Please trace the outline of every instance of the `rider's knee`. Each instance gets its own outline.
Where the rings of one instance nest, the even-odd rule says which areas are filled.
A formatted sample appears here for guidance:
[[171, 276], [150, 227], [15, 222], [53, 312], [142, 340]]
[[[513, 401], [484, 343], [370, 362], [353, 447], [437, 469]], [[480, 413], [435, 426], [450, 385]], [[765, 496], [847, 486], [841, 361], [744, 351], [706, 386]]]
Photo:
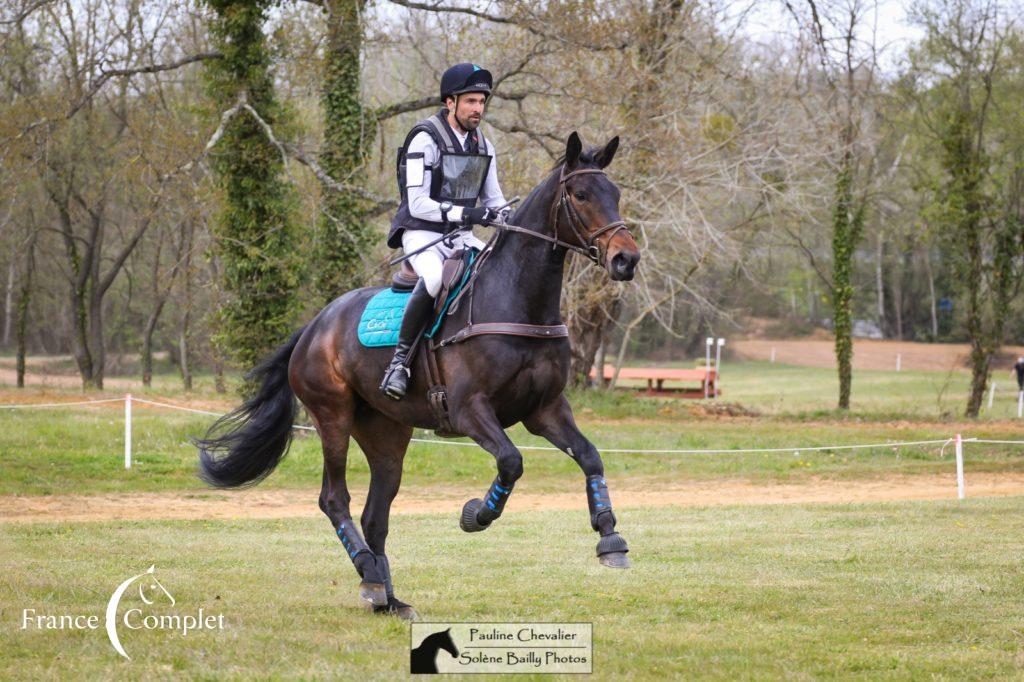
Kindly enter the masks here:
[[438, 257], [432, 257], [434, 254], [423, 254], [428, 257], [418, 258], [414, 264], [414, 268], [417, 274], [422, 278], [430, 296], [436, 298], [441, 289], [443, 264]]

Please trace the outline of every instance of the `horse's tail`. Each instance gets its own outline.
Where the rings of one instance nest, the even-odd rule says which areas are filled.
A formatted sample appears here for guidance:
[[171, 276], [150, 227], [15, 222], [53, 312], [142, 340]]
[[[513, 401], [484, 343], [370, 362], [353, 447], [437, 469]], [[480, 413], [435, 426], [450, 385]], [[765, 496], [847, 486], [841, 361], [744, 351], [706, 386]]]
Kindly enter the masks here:
[[199, 450], [199, 476], [210, 485], [223, 488], [255, 485], [271, 473], [287, 453], [291, 442], [293, 425], [297, 410], [295, 396], [288, 382], [288, 367], [290, 358], [304, 329], [300, 329], [282, 346], [249, 373], [247, 380], [259, 383], [258, 391], [238, 408], [216, 421], [203, 439], [194, 441]]

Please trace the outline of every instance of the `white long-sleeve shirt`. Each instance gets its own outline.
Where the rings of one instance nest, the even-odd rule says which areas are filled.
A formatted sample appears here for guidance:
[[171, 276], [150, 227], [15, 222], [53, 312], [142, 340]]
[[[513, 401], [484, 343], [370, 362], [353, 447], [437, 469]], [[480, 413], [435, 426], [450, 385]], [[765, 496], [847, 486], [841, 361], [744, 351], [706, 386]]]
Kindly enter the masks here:
[[[427, 221], [440, 222], [442, 218], [439, 202], [431, 199], [430, 192], [432, 173], [429, 167], [437, 164], [439, 160], [439, 150], [432, 137], [427, 132], [421, 132], [413, 137], [407, 150], [407, 154], [423, 153], [424, 170], [421, 183], [414, 185], [407, 182], [407, 194], [409, 210], [413, 217]], [[485, 138], [487, 148], [486, 153], [492, 158], [480, 197], [480, 203], [487, 207], [502, 207], [506, 202], [497, 179], [497, 165], [495, 149], [489, 138]], [[463, 208], [455, 205], [448, 213], [448, 221], [453, 222], [461, 222]], [[464, 145], [468, 133], [462, 133], [452, 128], [460, 143]]]

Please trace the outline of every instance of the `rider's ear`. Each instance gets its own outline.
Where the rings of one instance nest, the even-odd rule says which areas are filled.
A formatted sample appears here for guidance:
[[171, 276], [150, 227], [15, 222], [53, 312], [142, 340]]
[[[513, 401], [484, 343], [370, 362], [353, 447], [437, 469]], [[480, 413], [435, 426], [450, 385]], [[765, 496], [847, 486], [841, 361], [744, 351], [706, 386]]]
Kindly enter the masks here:
[[582, 149], [582, 143], [577, 132], [574, 131], [569, 137], [567, 142], [565, 158], [565, 166], [570, 168], [577, 165]]
[[594, 159], [598, 166], [603, 169], [607, 167], [611, 162], [617, 150], [619, 143], [619, 137], [616, 136], [607, 143], [605, 147], [595, 154]]

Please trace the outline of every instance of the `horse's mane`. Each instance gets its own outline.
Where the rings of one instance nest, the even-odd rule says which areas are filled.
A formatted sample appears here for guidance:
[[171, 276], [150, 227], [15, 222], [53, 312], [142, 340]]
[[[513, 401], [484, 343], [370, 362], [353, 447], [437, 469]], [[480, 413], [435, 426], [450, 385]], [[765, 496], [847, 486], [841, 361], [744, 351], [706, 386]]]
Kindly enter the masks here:
[[[546, 188], [553, 175], [563, 167], [566, 161], [564, 154], [555, 161], [548, 174], [542, 181], [535, 186], [523, 201], [512, 217], [513, 221], [519, 220], [532, 205], [537, 199], [539, 193]], [[603, 148], [599, 146], [594, 146], [582, 151], [579, 158], [580, 164], [592, 164], [596, 163], [595, 156]]]

